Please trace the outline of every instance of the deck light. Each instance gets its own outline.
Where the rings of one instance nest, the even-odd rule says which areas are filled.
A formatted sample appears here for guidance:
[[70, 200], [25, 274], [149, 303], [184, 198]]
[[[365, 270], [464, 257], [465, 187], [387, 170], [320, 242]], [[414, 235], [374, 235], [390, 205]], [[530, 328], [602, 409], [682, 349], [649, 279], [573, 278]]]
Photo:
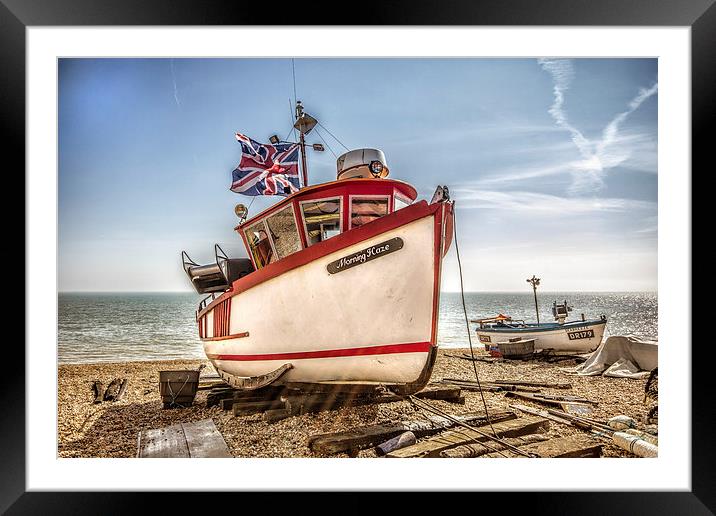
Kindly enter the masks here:
[[270, 143], [275, 145], [279, 143], [280, 141], [278, 135], [273, 135], [269, 137], [269, 139]]
[[321, 152], [325, 150], [325, 149], [323, 145], [319, 143], [314, 143], [316, 144], [312, 144], [312, 146], [313, 150]]

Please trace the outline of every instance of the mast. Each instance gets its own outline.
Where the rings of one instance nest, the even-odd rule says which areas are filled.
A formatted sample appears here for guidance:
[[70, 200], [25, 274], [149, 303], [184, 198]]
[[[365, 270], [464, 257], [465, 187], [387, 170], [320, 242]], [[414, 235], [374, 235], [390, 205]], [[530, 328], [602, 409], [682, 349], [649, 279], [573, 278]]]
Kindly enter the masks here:
[[300, 135], [299, 142], [301, 156], [303, 187], [308, 186], [308, 173], [306, 151], [305, 134], [307, 134], [317, 125], [318, 121], [310, 115], [304, 112], [302, 103], [299, 99], [296, 103], [296, 121], [294, 125], [294, 128], [298, 129]]
[[537, 298], [536, 293], [537, 287], [540, 283], [540, 279], [533, 275], [532, 278], [526, 280], [527, 282], [531, 284], [533, 289], [535, 306], [537, 319], [537, 324], [539, 324], [539, 312]]

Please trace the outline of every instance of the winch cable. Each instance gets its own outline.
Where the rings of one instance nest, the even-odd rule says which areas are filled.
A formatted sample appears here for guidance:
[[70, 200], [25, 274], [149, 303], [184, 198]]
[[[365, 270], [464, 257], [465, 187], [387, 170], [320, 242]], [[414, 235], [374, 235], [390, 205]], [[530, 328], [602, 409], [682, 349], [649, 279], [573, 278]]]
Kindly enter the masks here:
[[483, 391], [480, 384], [479, 376], [477, 370], [475, 357], [471, 337], [471, 335], [464, 294], [463, 278], [458, 241], [455, 206], [455, 202], [453, 200], [453, 231], [459, 272], [462, 304], [466, 326], [473, 368], [478, 387], [485, 411], [486, 417], [491, 430], [496, 435], [494, 428], [490, 419], [489, 413]]

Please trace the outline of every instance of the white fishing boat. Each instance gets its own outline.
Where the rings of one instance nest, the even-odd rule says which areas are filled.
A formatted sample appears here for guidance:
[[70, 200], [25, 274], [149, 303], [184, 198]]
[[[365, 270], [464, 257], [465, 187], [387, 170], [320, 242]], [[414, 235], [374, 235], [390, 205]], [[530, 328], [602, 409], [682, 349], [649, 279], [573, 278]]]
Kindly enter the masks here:
[[552, 311], [556, 322], [542, 323], [529, 323], [501, 314], [494, 317], [472, 320], [478, 324], [476, 332], [480, 342], [487, 347], [498, 346], [500, 342], [508, 342], [516, 340], [535, 340], [534, 347], [535, 351], [548, 350], [556, 354], [580, 354], [592, 352], [601, 344], [608, 319], [603, 315], [597, 319], [588, 320], [582, 315], [582, 320], [566, 321], [568, 314], [572, 309], [565, 300], [561, 305], [554, 301]]
[[[358, 149], [342, 154], [337, 161], [337, 180], [308, 186], [304, 136], [317, 121], [306, 114], [298, 103], [296, 126], [300, 133], [300, 142], [294, 143], [300, 151], [304, 178], [298, 190], [279, 182], [289, 194], [264, 211], [246, 220], [246, 209], [237, 205], [240, 222], [235, 228], [243, 242], [249, 258], [230, 258], [216, 245], [216, 263], [200, 266], [183, 253], [184, 268], [197, 292], [211, 294], [201, 301], [195, 315], [206, 355], [224, 380], [238, 388], [253, 389], [269, 385], [329, 385], [337, 390], [383, 385], [401, 392], [416, 392], [428, 382], [437, 353], [437, 329], [442, 259], [451, 245], [453, 228], [453, 204], [445, 187], [438, 187], [431, 201], [418, 200], [415, 188], [404, 182], [387, 178], [389, 170], [384, 154], [377, 149]], [[284, 164], [276, 162], [272, 169], [281, 171]], [[244, 188], [244, 176], [236, 182]]]

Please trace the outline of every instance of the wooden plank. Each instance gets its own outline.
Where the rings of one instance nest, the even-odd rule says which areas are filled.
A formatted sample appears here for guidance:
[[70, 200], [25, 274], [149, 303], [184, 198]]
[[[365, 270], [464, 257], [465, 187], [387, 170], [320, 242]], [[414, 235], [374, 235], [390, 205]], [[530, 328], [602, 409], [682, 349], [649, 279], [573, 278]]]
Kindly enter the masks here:
[[598, 404], [596, 402], [583, 398], [572, 396], [560, 396], [515, 392], [505, 392], [505, 397], [512, 397], [545, 404], [561, 407], [561, 404], [565, 402], [572, 403], [581, 403]]
[[[535, 454], [542, 458], [595, 458], [601, 456], [602, 445], [596, 442], [591, 438], [584, 434], [575, 434], [568, 437], [553, 439], [520, 447], [521, 450], [528, 453]], [[504, 454], [510, 457], [522, 457], [519, 454], [506, 450], [503, 455], [492, 453], [483, 455], [484, 458], [504, 458]]]
[[270, 400], [250, 402], [246, 402], [234, 400], [232, 405], [233, 415], [235, 416], [252, 414], [258, 412], [262, 412], [266, 410], [272, 409], [285, 408], [285, 402], [281, 400]]
[[[491, 440], [475, 430], [469, 430], [461, 426], [458, 431], [447, 431], [415, 445], [389, 453], [385, 457], [396, 458], [423, 457], [436, 457], [444, 450], [476, 441], [481, 442]], [[491, 429], [488, 425], [481, 425], [480, 431], [493, 435], [493, 428], [498, 438], [507, 437], [515, 437], [549, 429], [549, 421], [540, 417], [525, 417], [493, 424]]]
[[503, 379], [502, 379], [494, 380], [490, 382], [497, 384], [519, 385], [523, 386], [536, 387], [552, 388], [559, 389], [571, 389], [572, 385], [568, 383], [557, 383], [534, 381]]
[[212, 419], [205, 419], [195, 422], [181, 424], [184, 432], [187, 446], [190, 458], [228, 458], [232, 457], [224, 439], [217, 429]]
[[[495, 450], [505, 450], [508, 445], [519, 447], [524, 445], [548, 440], [549, 436], [542, 434], [530, 434], [523, 436], [503, 439], [506, 444], [499, 443], [492, 441], [481, 443], [472, 443], [441, 451], [439, 456], [445, 458], [474, 458], [491, 453]], [[496, 452], [495, 456], [500, 456]]]
[[143, 430], [140, 434], [138, 446], [138, 457], [143, 458], [165, 458], [172, 457], [187, 458], [190, 456], [184, 431], [181, 424], [178, 424], [163, 428]]
[[461, 395], [461, 389], [457, 387], [433, 386], [429, 386], [422, 390], [414, 394], [415, 397], [423, 399], [429, 399], [451, 401], [460, 399]]
[[[432, 416], [427, 420], [409, 421], [386, 425], [371, 425], [358, 427], [342, 432], [314, 435], [309, 438], [308, 445], [313, 452], [328, 455], [347, 451], [353, 449], [362, 449], [372, 447], [407, 431], [412, 431], [417, 437], [423, 437], [437, 433], [454, 425], [449, 419], [437, 416]], [[486, 423], [484, 414], [470, 414], [462, 416], [457, 416], [456, 419], [468, 423]], [[503, 421], [516, 418], [513, 413], [504, 411], [490, 415], [492, 421]]]

